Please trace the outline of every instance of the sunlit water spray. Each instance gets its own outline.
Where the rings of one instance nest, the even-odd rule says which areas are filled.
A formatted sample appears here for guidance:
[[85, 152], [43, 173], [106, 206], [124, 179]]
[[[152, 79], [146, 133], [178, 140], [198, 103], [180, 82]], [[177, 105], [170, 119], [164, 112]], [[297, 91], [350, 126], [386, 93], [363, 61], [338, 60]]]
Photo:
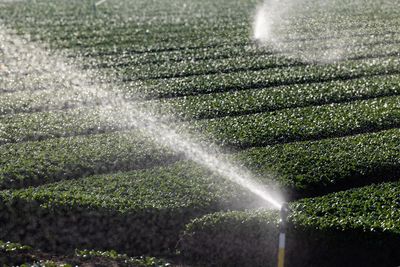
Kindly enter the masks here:
[[[1, 52], [1, 66], [0, 73], [4, 78], [3, 85], [13, 87], [15, 81], [19, 81], [20, 90], [34, 92], [40, 88], [51, 93], [64, 91], [71, 94], [64, 94], [64, 101], [69, 102], [68, 95], [72, 98], [75, 106], [84, 106], [86, 102], [97, 103], [101, 109], [100, 116], [100, 123], [113, 124], [117, 127], [123, 126], [129, 128], [134, 128], [151, 137], [158, 144], [169, 147], [173, 151], [186, 157], [216, 174], [237, 184], [251, 192], [266, 202], [270, 208], [280, 208], [283, 199], [278, 192], [255, 181], [251, 172], [238, 163], [231, 160], [214, 145], [207, 144], [194, 136], [172, 128], [169, 124], [160, 119], [154, 115], [154, 111], [146, 109], [134, 102], [126, 100], [113, 89], [116, 85], [101, 80], [100, 76], [95, 78], [95, 73], [80, 70], [60, 55], [49, 55], [47, 50], [16, 36], [0, 26]], [[172, 121], [171, 117], [165, 121]], [[30, 81], [35, 81], [34, 85]]]
[[386, 17], [385, 10], [392, 8], [399, 8], [399, 4], [394, 1], [374, 1], [358, 0], [352, 1], [332, 0], [264, 0], [263, 4], [258, 6], [253, 19], [253, 39], [261, 45], [292, 58], [307, 62], [328, 63], [347, 59], [352, 57], [360, 50], [374, 50], [378, 54], [380, 48], [381, 52], [385, 52], [385, 40], [389, 40], [390, 36], [385, 39], [385, 34], [390, 35], [390, 19]]

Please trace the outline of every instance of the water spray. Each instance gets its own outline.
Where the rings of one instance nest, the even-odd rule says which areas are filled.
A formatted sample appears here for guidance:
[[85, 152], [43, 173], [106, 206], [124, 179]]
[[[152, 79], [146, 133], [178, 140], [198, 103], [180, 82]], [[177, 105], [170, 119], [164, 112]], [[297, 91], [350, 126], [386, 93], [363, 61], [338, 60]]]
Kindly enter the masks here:
[[286, 234], [287, 227], [288, 207], [288, 203], [284, 202], [281, 206], [280, 212], [280, 216], [279, 231], [280, 231], [279, 236], [278, 255], [278, 267], [284, 267], [285, 252]]
[[[337, 14], [336, 6], [332, 4], [327, 0], [311, 1], [313, 0], [264, 0], [262, 5], [257, 7], [253, 20], [253, 39], [259, 46], [263, 46], [287, 57], [306, 62], [329, 63], [338, 61], [351, 55], [352, 51], [356, 51], [358, 44], [352, 42], [354, 33], [354, 30], [350, 31], [351, 25], [346, 21], [351, 21], [351, 16], [340, 21], [331, 19]], [[316, 24], [309, 21], [320, 21], [324, 19], [324, 23]], [[323, 14], [331, 14], [330, 20], [323, 16]]]

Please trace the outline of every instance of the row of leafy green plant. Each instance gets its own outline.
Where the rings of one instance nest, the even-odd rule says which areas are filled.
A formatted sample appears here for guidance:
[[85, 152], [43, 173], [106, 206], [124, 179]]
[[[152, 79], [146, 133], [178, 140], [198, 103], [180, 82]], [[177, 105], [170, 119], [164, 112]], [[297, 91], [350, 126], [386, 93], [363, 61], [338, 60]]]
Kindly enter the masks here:
[[303, 64], [287, 58], [279, 57], [272, 55], [260, 55], [255, 58], [252, 55], [248, 57], [244, 56], [219, 59], [214, 59], [203, 61], [191, 62], [193, 61], [186, 61], [174, 63], [173, 65], [169, 62], [162, 64], [157, 63], [153, 64], [134, 66], [136, 65], [123, 66], [122, 68], [112, 69], [113, 71], [117, 72], [120, 77], [132, 77], [132, 80], [163, 79], [211, 74], [227, 73], [232, 72], [257, 70], [280, 67], [285, 67], [303, 65]]
[[155, 64], [172, 63], [190, 60], [195, 61], [230, 58], [236, 56], [249, 56], [266, 55], [269, 53], [264, 49], [259, 49], [253, 45], [246, 45], [240, 46], [228, 45], [224, 47], [210, 47], [199, 49], [192, 49], [171, 51], [159, 52], [155, 53], [153, 52], [133, 54], [128, 51], [122, 51], [116, 52], [111, 50], [99, 52], [93, 51], [80, 51], [76, 53], [76, 56], [80, 56], [85, 58], [84, 67], [89, 68], [113, 68], [141, 64]]
[[292, 199], [318, 195], [334, 191], [346, 189], [359, 185], [382, 181], [386, 179], [397, 179], [400, 174], [399, 168], [400, 160], [398, 156], [400, 152], [400, 130], [398, 128], [375, 133], [363, 134], [346, 137], [325, 139], [318, 141], [299, 142], [249, 149], [237, 154], [236, 159], [261, 177], [266, 184], [270, 183], [269, 178], [271, 174], [275, 174], [272, 179], [287, 193], [287, 199]]
[[[202, 24], [196, 23], [195, 25], [186, 23], [177, 23], [153, 24], [150, 22], [140, 22], [128, 20], [114, 21], [107, 21], [102, 20], [89, 24], [80, 25], [76, 23], [72, 25], [43, 25], [36, 23], [34, 27], [25, 25], [18, 27], [18, 33], [23, 34], [27, 31], [43, 41], [50, 42], [66, 41], [73, 42], [77, 42], [86, 40], [99, 41], [112, 40], [116, 38], [127, 38], [128, 36], [137, 37], [138, 39], [132, 40], [134, 43], [154, 41], [145, 38], [162, 38], [162, 36], [191, 38], [194, 36], [204, 36], [212, 34], [223, 34], [236, 32], [243, 34], [247, 29], [242, 22], [234, 21], [230, 24], [215, 23], [211, 24], [204, 23]], [[71, 35], [75, 37], [71, 41]], [[75, 17], [72, 21], [76, 21]], [[390, 28], [390, 25], [385, 25]]]
[[[50, 87], [42, 90], [23, 90], [0, 94], [0, 116], [9, 115], [15, 115], [19, 113], [26, 113], [73, 109], [74, 108], [95, 106], [101, 103], [106, 103], [108, 100], [107, 96], [100, 96], [95, 93], [91, 94], [89, 92], [82, 94], [80, 90], [76, 88]], [[15, 87], [11, 88], [15, 90]]]
[[[399, 205], [400, 183], [386, 183], [335, 193], [321, 197], [301, 200], [290, 204], [289, 219], [286, 246], [286, 265], [291, 266], [344, 266], [351, 262], [361, 266], [394, 266], [400, 259], [396, 249], [399, 245]], [[186, 226], [184, 235], [180, 243], [181, 251], [186, 258], [209, 265], [225, 266], [238, 264], [242, 266], [276, 266], [278, 235], [278, 213], [260, 210], [243, 212], [237, 211], [211, 214], [194, 220]]]
[[118, 133], [112, 133], [88, 136], [81, 136], [66, 138], [60, 138], [49, 140], [45, 142], [29, 142], [13, 144], [5, 144], [0, 147], [0, 188], [10, 188], [47, 183], [56, 180], [86, 176], [97, 173], [105, 173], [126, 170], [146, 168], [151, 166], [167, 164], [180, 158], [165, 147], [154, 145], [150, 139], [136, 132], [130, 132], [128, 133], [120, 132]]
[[187, 127], [194, 130], [194, 132], [201, 132], [223, 146], [238, 148], [242, 148], [265, 145], [283, 142], [289, 142], [325, 138], [348, 135], [365, 132], [381, 130], [400, 126], [400, 97], [396, 96], [345, 103], [290, 109], [267, 113], [263, 113], [234, 117], [227, 117], [216, 119], [188, 123]]
[[[179, 30], [171, 31], [169, 30], [171, 25], [164, 25], [160, 27], [149, 26], [147, 31], [138, 31], [134, 32], [128, 27], [139, 27], [136, 25], [125, 25], [125, 27], [120, 29], [112, 29], [112, 31], [108, 33], [101, 31], [94, 35], [93, 32], [91, 37], [80, 38], [80, 35], [72, 39], [61, 35], [52, 34], [44, 38], [44, 41], [49, 42], [60, 48], [86, 47], [100, 47], [109, 46], [113, 44], [126, 44], [130, 43], [134, 47], [139, 47], [143, 48], [147, 44], [154, 44], [159, 43], [164, 44], [165, 47], [171, 47], [185, 40], [191, 40], [195, 43], [198, 42], [202, 42], [206, 43], [213, 40], [211, 37], [222, 36], [228, 38], [240, 37], [246, 34], [248, 31], [248, 27], [216, 27], [218, 26], [197, 29], [193, 27], [181, 26]], [[41, 32], [37, 32], [41, 36]]]
[[42, 112], [18, 114], [5, 116], [0, 118], [2, 126], [2, 131], [0, 135], [0, 144], [9, 143], [14, 143], [26, 141], [33, 141], [59, 137], [98, 133], [111, 132], [121, 128], [116, 125], [114, 126], [107, 123], [106, 119], [112, 112], [108, 109], [91, 108], [78, 108], [69, 110], [66, 112], [62, 110], [58, 111]]

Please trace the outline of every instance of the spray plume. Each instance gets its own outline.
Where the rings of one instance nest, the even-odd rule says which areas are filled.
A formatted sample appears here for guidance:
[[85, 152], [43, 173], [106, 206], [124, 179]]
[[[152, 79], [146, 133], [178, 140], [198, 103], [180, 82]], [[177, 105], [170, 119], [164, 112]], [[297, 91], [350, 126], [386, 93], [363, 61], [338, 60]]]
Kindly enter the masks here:
[[380, 40], [379, 32], [385, 33], [390, 22], [386, 17], [385, 9], [397, 6], [396, 1], [375, 1], [357, 0], [353, 1], [327, 0], [265, 0], [257, 9], [253, 21], [253, 39], [263, 46], [282, 54], [287, 57], [306, 62], [329, 63], [353, 58], [365, 51], [369, 51], [374, 45], [383, 45], [381, 49], [384, 53], [384, 42]]
[[[2, 42], [0, 46], [2, 53], [2, 71], [5, 78], [2, 86], [13, 85], [24, 73], [25, 81], [16, 85], [21, 90], [35, 91], [40, 90], [52, 94], [62, 91], [68, 92], [64, 97], [63, 101], [71, 101], [70, 96], [75, 106], [84, 106], [88, 101], [97, 103], [101, 109], [99, 123], [113, 124], [118, 127], [123, 126], [129, 128], [134, 128], [142, 132], [160, 145], [169, 147], [173, 151], [183, 155], [188, 159], [206, 168], [216, 174], [237, 184], [251, 192], [268, 203], [268, 207], [279, 209], [282, 201], [279, 193], [265, 187], [255, 181], [251, 172], [236, 162], [232, 161], [215, 146], [200, 141], [188, 134], [174, 129], [165, 121], [171, 121], [171, 118], [162, 120], [155, 116], [153, 111], [142, 108], [138, 103], [126, 100], [113, 89], [116, 85], [109, 82], [109, 77], [105, 80], [89, 71], [80, 70], [60, 55], [50, 55], [47, 50], [16, 36], [11, 32], [0, 26], [0, 38]], [[57, 102], [62, 106], [62, 101]]]

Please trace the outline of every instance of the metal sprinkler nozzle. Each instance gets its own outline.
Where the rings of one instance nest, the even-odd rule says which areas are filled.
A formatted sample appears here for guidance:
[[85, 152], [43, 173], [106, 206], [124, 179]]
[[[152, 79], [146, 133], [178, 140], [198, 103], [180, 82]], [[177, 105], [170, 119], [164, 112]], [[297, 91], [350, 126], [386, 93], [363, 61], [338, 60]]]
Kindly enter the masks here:
[[281, 207], [280, 212], [280, 227], [281, 233], [283, 229], [284, 231], [285, 233], [286, 231], [287, 223], [288, 211], [289, 213], [288, 207], [288, 203], [284, 202]]
[[278, 267], [284, 267], [285, 251], [286, 235], [287, 223], [287, 219], [289, 210], [288, 207], [288, 202], [287, 204], [286, 202], [282, 204], [280, 211], [280, 217], [279, 228], [280, 232], [279, 236], [278, 255]]

